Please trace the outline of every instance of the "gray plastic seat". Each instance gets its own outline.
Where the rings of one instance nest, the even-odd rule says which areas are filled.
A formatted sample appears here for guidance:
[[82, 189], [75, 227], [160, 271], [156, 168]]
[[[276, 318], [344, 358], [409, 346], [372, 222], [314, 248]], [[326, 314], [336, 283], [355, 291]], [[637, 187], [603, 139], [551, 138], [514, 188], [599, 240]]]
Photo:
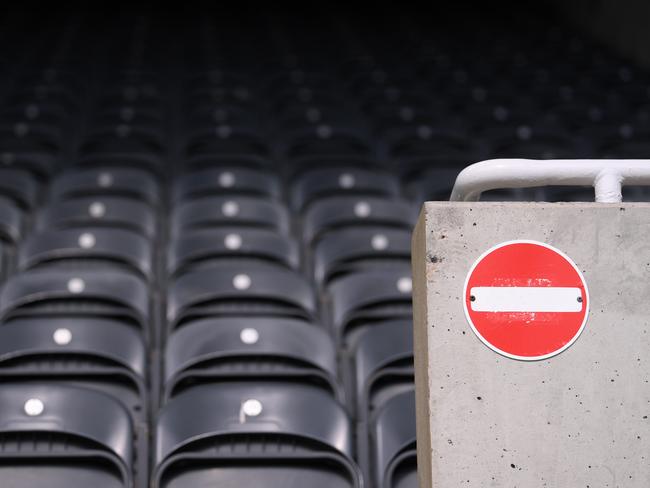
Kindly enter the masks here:
[[191, 229], [242, 226], [271, 229], [286, 235], [289, 229], [289, 218], [287, 210], [282, 204], [261, 198], [233, 196], [231, 197], [209, 197], [182, 203], [173, 210], [171, 218], [171, 228], [174, 236]]
[[267, 145], [259, 136], [256, 132], [251, 131], [239, 128], [234, 128], [225, 124], [208, 129], [201, 130], [189, 136], [186, 152], [188, 156], [205, 155], [212, 154], [223, 155], [234, 154], [232, 155], [249, 154], [266, 158], [269, 154], [269, 149]]
[[280, 195], [280, 183], [277, 177], [271, 173], [234, 166], [230, 167], [207, 169], [192, 172], [181, 177], [176, 181], [173, 190], [173, 200], [177, 203], [181, 201], [212, 196], [237, 195], [278, 199]]
[[41, 182], [48, 180], [56, 168], [56, 156], [48, 151], [35, 151], [34, 149], [23, 151], [11, 151], [4, 147], [1, 155], [0, 153], [0, 167], [13, 168], [19, 168], [28, 172], [38, 181]]
[[36, 319], [18, 319], [0, 326], [0, 371], [5, 383], [12, 383], [69, 384], [103, 391], [117, 399], [129, 410], [136, 421], [143, 421], [146, 413], [146, 368], [147, 356], [144, 342], [139, 332], [132, 327], [115, 320], [80, 318], [40, 318]]
[[351, 348], [347, 362], [349, 367], [348, 374], [350, 390], [350, 395], [355, 405], [356, 418], [363, 422], [368, 421], [372, 413], [377, 409], [389, 398], [398, 393], [412, 388], [414, 380], [412, 320], [390, 320], [366, 329], [359, 334]]
[[136, 458], [140, 460], [138, 472], [145, 472], [147, 453], [145, 449], [136, 450], [133, 446], [135, 430], [128, 412], [120, 402], [101, 392], [89, 389], [64, 385], [14, 384], [2, 384], [0, 388], [0, 437], [3, 447], [0, 457], [0, 477], [4, 486], [15, 488], [32, 488], [36, 486], [47, 486], [53, 488], [67, 488], [73, 486], [93, 486], [105, 488], [129, 488], [133, 486], [135, 476]]
[[389, 173], [372, 170], [365, 170], [352, 167], [350, 168], [325, 168], [311, 170], [305, 173], [296, 181], [292, 184], [291, 193], [291, 206], [296, 211], [301, 211], [313, 202], [319, 199], [334, 196], [352, 195], [357, 197], [366, 196], [376, 196], [394, 198], [399, 194], [399, 184]]
[[343, 276], [356, 272], [366, 270], [376, 270], [397, 267], [403, 267], [410, 263], [411, 241], [411, 233], [405, 230], [399, 229], [376, 227], [363, 227], [361, 228], [347, 228], [330, 232], [317, 243], [313, 251], [313, 272], [316, 283], [320, 285], [325, 285]]
[[369, 456], [369, 485], [384, 488], [418, 488], [417, 469], [416, 436], [415, 407], [415, 394], [412, 389], [394, 396], [384, 404], [382, 408], [375, 413], [369, 424], [367, 437]]
[[119, 228], [138, 232], [149, 238], [154, 238], [157, 230], [156, 215], [149, 205], [132, 199], [116, 197], [84, 197], [71, 200], [49, 203], [37, 217], [37, 226], [38, 230], [53, 229], [60, 229], [86, 227], [96, 227]]
[[197, 171], [214, 168], [229, 168], [231, 167], [255, 169], [265, 171], [273, 168], [271, 161], [266, 157], [246, 153], [222, 155], [216, 154], [195, 155], [189, 158], [183, 163], [183, 168], [189, 171]]
[[165, 399], [179, 394], [186, 388], [199, 384], [216, 384], [235, 381], [249, 381], [255, 383], [262, 381], [288, 382], [318, 386], [341, 400], [341, 391], [337, 383], [336, 351], [329, 335], [321, 327], [301, 320], [258, 317], [232, 317], [223, 319], [208, 319], [193, 321], [171, 334], [167, 343], [165, 355]]
[[293, 135], [291, 141], [287, 144], [285, 151], [288, 158], [297, 158], [314, 155], [338, 155], [365, 156], [373, 154], [371, 148], [363, 138], [357, 133], [342, 129], [335, 129], [326, 124], [312, 128], [304, 129]]
[[160, 177], [165, 171], [165, 164], [158, 154], [148, 153], [122, 152], [118, 150], [89, 155], [83, 155], [76, 164], [83, 168], [108, 169], [108, 168], [121, 169], [137, 169], [149, 172], [153, 177]]
[[112, 271], [82, 271], [74, 272], [52, 271], [28, 271], [12, 276], [4, 285], [0, 291], [0, 320], [5, 322], [20, 318], [88, 317], [93, 318], [105, 318], [124, 321], [142, 330], [146, 337], [149, 327], [149, 293], [145, 282], [129, 272]]
[[219, 263], [240, 263], [242, 267], [255, 266], [256, 263], [281, 265], [290, 269], [298, 269], [299, 263], [298, 247], [294, 241], [271, 230], [242, 227], [228, 227], [216, 229], [202, 229], [185, 233], [170, 242], [168, 256], [168, 274], [173, 275], [178, 275], [197, 268], [206, 267]]
[[410, 266], [405, 266], [401, 269], [395, 269], [359, 272], [341, 278], [330, 285], [328, 291], [331, 302], [331, 315], [332, 325], [336, 336], [344, 345], [354, 343], [356, 335], [372, 324], [395, 319], [410, 319], [412, 315], [411, 289], [412, 287]]
[[175, 328], [188, 321], [209, 317], [244, 316], [257, 316], [295, 318], [311, 321], [316, 317], [317, 308], [315, 296], [310, 285], [301, 275], [281, 267], [268, 265], [245, 268], [231, 264], [221, 264], [195, 270], [177, 278], [169, 286], [167, 306], [167, 319], [170, 327]]
[[164, 142], [160, 132], [148, 127], [142, 127], [125, 124], [116, 124], [116, 125], [99, 129], [90, 134], [86, 141], [81, 145], [81, 152], [85, 155], [90, 155], [111, 153], [162, 154], [164, 150]]
[[38, 200], [39, 187], [33, 176], [27, 171], [23, 169], [3, 168], [0, 164], [0, 195], [12, 200], [20, 209], [28, 211], [35, 207]]
[[13, 244], [17, 243], [20, 239], [22, 234], [22, 214], [18, 208], [8, 199], [0, 197], [0, 239], [8, 243]]
[[264, 488], [295, 488], [307, 486], [314, 488], [362, 488], [360, 472], [352, 460], [352, 432], [350, 422], [344, 410], [327, 392], [315, 387], [291, 384], [268, 384], [261, 382], [255, 385], [248, 383], [233, 383], [216, 387], [199, 386], [186, 390], [167, 403], [160, 412], [156, 434], [155, 468], [152, 487], [157, 488], [177, 488], [191, 486], [243, 486], [263, 484]]
[[404, 201], [372, 197], [330, 197], [316, 202], [304, 213], [302, 230], [303, 240], [307, 245], [312, 245], [320, 239], [328, 232], [346, 227], [350, 228], [354, 227], [358, 228], [370, 226], [402, 229], [411, 231], [415, 218], [415, 209], [408, 203]]
[[18, 255], [18, 267], [21, 271], [35, 268], [61, 270], [123, 269], [136, 274], [148, 280], [152, 278], [153, 252], [151, 242], [140, 234], [128, 230], [91, 227], [83, 227], [76, 229], [51, 230], [32, 234], [21, 244]]
[[155, 179], [146, 171], [139, 169], [116, 168], [108, 166], [104, 168], [94, 168], [82, 170], [70, 170], [61, 174], [54, 179], [50, 186], [50, 198], [57, 201], [78, 198], [93, 198], [116, 197], [126, 198], [149, 203], [155, 206], [161, 201], [160, 189]]

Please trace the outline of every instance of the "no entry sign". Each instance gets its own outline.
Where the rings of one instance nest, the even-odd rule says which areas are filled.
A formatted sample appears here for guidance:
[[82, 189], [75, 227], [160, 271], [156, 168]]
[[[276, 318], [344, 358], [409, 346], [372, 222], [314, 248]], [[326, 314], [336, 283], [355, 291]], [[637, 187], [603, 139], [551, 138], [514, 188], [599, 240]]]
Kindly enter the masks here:
[[560, 353], [573, 344], [582, 331], [587, 321], [589, 302], [587, 285], [581, 273], [572, 260], [559, 250], [547, 244], [535, 241], [519, 240], [501, 243], [482, 254], [469, 271], [464, 288], [464, 306], [467, 320], [479, 339], [496, 352], [510, 358], [529, 361], [545, 359]]

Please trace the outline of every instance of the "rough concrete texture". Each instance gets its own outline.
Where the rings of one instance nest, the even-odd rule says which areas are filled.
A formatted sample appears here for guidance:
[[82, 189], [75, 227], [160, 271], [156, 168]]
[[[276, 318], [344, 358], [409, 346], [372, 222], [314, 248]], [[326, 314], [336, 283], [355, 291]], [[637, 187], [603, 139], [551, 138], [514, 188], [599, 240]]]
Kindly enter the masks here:
[[[612, 204], [426, 203], [413, 238], [413, 255], [419, 476], [421, 487], [577, 488], [650, 487], [650, 204]], [[463, 314], [462, 293], [466, 274], [479, 255], [496, 244], [513, 239], [531, 239], [551, 244], [568, 254], [581, 269], [589, 287], [591, 305], [587, 326], [576, 342], [564, 352], [546, 361], [526, 362], [509, 359], [490, 350], [474, 335]]]

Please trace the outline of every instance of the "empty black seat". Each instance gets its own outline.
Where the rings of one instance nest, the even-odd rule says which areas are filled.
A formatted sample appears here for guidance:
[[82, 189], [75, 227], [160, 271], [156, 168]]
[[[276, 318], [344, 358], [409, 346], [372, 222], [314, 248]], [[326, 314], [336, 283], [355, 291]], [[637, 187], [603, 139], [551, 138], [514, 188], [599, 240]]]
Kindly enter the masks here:
[[51, 203], [46, 206], [37, 218], [37, 226], [38, 230], [75, 228], [84, 227], [100, 227], [131, 230], [138, 232], [149, 238], [156, 236], [157, 225], [155, 213], [148, 204], [127, 198], [117, 197], [102, 197], [85, 197]]
[[335, 168], [329, 169], [324, 168], [311, 170], [304, 174], [292, 185], [291, 200], [292, 208], [297, 211], [301, 211], [311, 203], [321, 198], [340, 195], [371, 196], [396, 197], [399, 192], [399, 184], [389, 173], [370, 170], [362, 170], [354, 167], [339, 169]]
[[385, 488], [418, 488], [417, 467], [415, 409], [415, 394], [412, 389], [394, 396], [388, 400], [369, 422], [368, 430], [369, 472], [369, 482], [374, 486]]
[[263, 198], [235, 196], [231, 197], [209, 197], [182, 203], [174, 209], [171, 218], [172, 233], [176, 235], [191, 229], [244, 226], [271, 229], [286, 234], [289, 228], [289, 216], [287, 210], [282, 204]]
[[208, 169], [190, 173], [178, 179], [173, 190], [173, 198], [175, 202], [192, 199], [211, 196], [238, 195], [265, 197], [276, 199], [280, 196], [280, 185], [277, 177], [269, 173], [248, 169], [233, 167], [220, 169]]
[[271, 165], [271, 161], [265, 157], [249, 154], [229, 154], [227, 155], [213, 154], [192, 156], [183, 163], [183, 168], [189, 171], [199, 171], [205, 169], [220, 168], [218, 169], [235, 167], [242, 168], [247, 168], [261, 170], [268, 170]]
[[269, 149], [267, 145], [256, 133], [242, 129], [236, 129], [228, 125], [219, 125], [211, 129], [202, 130], [197, 133], [190, 135], [187, 147], [187, 156], [208, 155], [231, 155], [248, 154], [256, 156], [265, 157], [269, 156]]
[[37, 183], [30, 173], [24, 169], [4, 168], [0, 166], [0, 195], [12, 200], [18, 207], [24, 210], [31, 210], [37, 204], [39, 188]]
[[222, 264], [195, 270], [179, 277], [170, 284], [167, 305], [167, 319], [170, 327], [174, 328], [190, 320], [209, 317], [240, 316], [258, 316], [296, 318], [312, 321], [316, 315], [316, 301], [312, 289], [307, 281], [297, 273], [278, 266], [268, 265], [258, 265], [254, 267], [242, 267], [231, 264]]
[[297, 269], [299, 264], [298, 247], [294, 241], [271, 230], [245, 227], [226, 227], [224, 228], [195, 230], [184, 233], [170, 243], [168, 258], [168, 273], [171, 275], [183, 273], [195, 268], [208, 266], [219, 262], [232, 263], [236, 261], [244, 267], [256, 262], [278, 264], [291, 269]]
[[66, 317], [58, 318], [18, 319], [0, 326], [0, 371], [6, 383], [29, 382], [43, 384], [69, 384], [103, 391], [121, 402], [130, 412], [136, 422], [142, 422], [146, 413], [146, 367], [147, 355], [143, 339], [133, 327], [114, 320]]
[[28, 172], [39, 182], [43, 182], [47, 180], [55, 170], [57, 162], [56, 157], [52, 154], [46, 151], [36, 151], [33, 149], [25, 151], [20, 151], [14, 152], [3, 148], [0, 154], [0, 167], [13, 168], [19, 168]]
[[161, 411], [157, 424], [154, 487], [173, 488], [204, 485], [235, 486], [257, 485], [262, 481], [266, 488], [281, 488], [310, 486], [314, 488], [360, 488], [362, 484], [359, 472], [352, 459], [352, 435], [350, 422], [342, 407], [326, 392], [319, 388], [292, 384], [281, 385], [263, 384], [234, 383], [217, 387], [199, 386], [186, 390], [167, 403]]
[[28, 271], [12, 276], [4, 285], [0, 293], [0, 320], [5, 321], [22, 318], [85, 317], [114, 319], [124, 321], [143, 330], [146, 334], [149, 328], [149, 297], [146, 283], [132, 274], [120, 271], [85, 271], [73, 272], [51, 271]]
[[91, 155], [111, 153], [160, 154], [164, 151], [164, 144], [161, 136], [159, 132], [148, 128], [133, 126], [125, 124], [118, 124], [118, 125], [96, 131], [90, 135], [87, 141], [82, 145], [81, 150], [84, 155]]
[[137, 274], [148, 280], [153, 275], [153, 252], [150, 241], [137, 232], [121, 229], [110, 229], [98, 227], [82, 227], [82, 228], [45, 231], [32, 234], [21, 244], [18, 255], [18, 267], [23, 270], [37, 268], [68, 270], [113, 269], [124, 269]]
[[402, 229], [410, 231], [415, 218], [415, 211], [407, 202], [373, 197], [330, 197], [315, 203], [305, 212], [303, 220], [303, 239], [306, 244], [312, 245], [324, 236], [327, 232], [344, 228], [371, 226]]
[[199, 384], [214, 384], [236, 381], [274, 381], [280, 383], [298, 383], [318, 386], [340, 399], [341, 393], [336, 377], [336, 351], [329, 335], [318, 326], [301, 320], [255, 317], [232, 317], [223, 319], [209, 319], [193, 321], [171, 334], [166, 347], [165, 360], [165, 394], [167, 398], [175, 396], [187, 388]]
[[314, 155], [338, 155], [367, 156], [372, 154], [370, 147], [358, 134], [345, 130], [335, 129], [326, 124], [322, 124], [313, 128], [306, 129], [295, 136], [289, 144], [286, 150], [287, 157], [292, 158], [296, 158]]
[[410, 264], [411, 238], [411, 233], [405, 230], [399, 229], [376, 227], [352, 227], [330, 232], [315, 245], [313, 252], [313, 274], [317, 284], [325, 285], [342, 276], [362, 270], [374, 270], [397, 267], [403, 268], [404, 264]]
[[20, 240], [22, 233], [22, 214], [15, 204], [6, 198], [0, 197], [0, 240], [14, 244]]
[[160, 192], [157, 182], [148, 172], [138, 169], [115, 168], [110, 166], [103, 168], [97, 168], [82, 170], [70, 170], [61, 174], [51, 182], [50, 195], [53, 200], [60, 200], [90, 197], [94, 198], [113, 197], [122, 197], [147, 202], [153, 205], [157, 205], [161, 198]]
[[136, 458], [140, 460], [139, 473], [144, 472], [147, 453], [134, 450], [135, 429], [128, 412], [122, 404], [105, 393], [85, 388], [62, 385], [16, 384], [5, 384], [0, 387], [0, 415], [1, 421], [0, 435], [3, 447], [0, 457], [0, 475], [4, 485], [16, 488], [31, 488], [35, 486], [46, 486], [54, 488], [66, 488], [72, 486], [93, 486], [111, 488], [128, 488], [134, 485]]
[[104, 170], [111, 168], [120, 169], [138, 169], [147, 171], [155, 177], [160, 177], [165, 171], [165, 164], [158, 155], [150, 153], [121, 152], [117, 150], [97, 154], [85, 155], [78, 160], [78, 166], [85, 168], [96, 168]]
[[355, 405], [356, 418], [363, 422], [367, 422], [373, 413], [389, 398], [403, 391], [412, 389], [414, 380], [413, 347], [412, 320], [391, 320], [377, 324], [360, 332], [350, 350], [349, 365], [350, 394]]
[[353, 343], [356, 336], [366, 327], [375, 323], [396, 319], [410, 319], [412, 314], [411, 296], [412, 284], [410, 273], [410, 266], [405, 266], [401, 269], [396, 269], [358, 272], [341, 278], [331, 284], [328, 290], [332, 306], [332, 325], [338, 339], [344, 343]]

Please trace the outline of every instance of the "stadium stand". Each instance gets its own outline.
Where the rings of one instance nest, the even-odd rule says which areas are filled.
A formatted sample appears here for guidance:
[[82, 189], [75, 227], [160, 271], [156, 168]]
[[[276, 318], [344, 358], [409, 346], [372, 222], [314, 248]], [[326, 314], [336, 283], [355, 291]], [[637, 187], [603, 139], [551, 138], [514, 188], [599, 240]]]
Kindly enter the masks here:
[[[0, 334], [0, 485], [17, 488], [86, 486], [175, 488], [188, 486], [343, 487], [411, 488], [417, 486], [411, 316], [410, 234], [423, 200], [446, 200], [460, 168], [489, 157], [648, 157], [650, 149], [650, 78], [647, 73], [548, 13], [524, 12], [516, 19], [485, 7], [475, 15], [461, 8], [432, 19], [414, 12], [387, 10], [364, 20], [327, 10], [306, 17], [278, 14], [258, 17], [219, 12], [165, 14], [61, 12], [33, 27], [30, 15], [13, 12], [0, 20], [0, 62]], [[593, 200], [592, 191], [581, 187], [488, 191], [484, 200]], [[627, 188], [626, 200], [648, 200], [648, 189]]]

